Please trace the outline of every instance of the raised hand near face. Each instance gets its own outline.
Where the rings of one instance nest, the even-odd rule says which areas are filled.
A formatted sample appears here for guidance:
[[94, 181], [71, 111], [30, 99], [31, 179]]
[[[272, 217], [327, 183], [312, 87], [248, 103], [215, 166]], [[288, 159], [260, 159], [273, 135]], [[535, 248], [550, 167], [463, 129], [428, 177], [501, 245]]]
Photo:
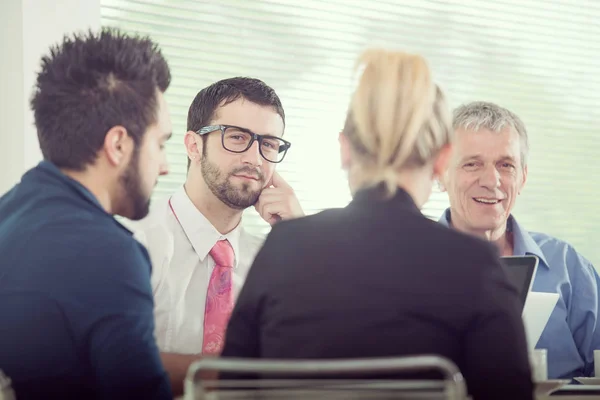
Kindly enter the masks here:
[[262, 218], [271, 225], [279, 221], [304, 216], [304, 213], [291, 186], [275, 171], [269, 184], [262, 192], [257, 203], [255, 204], [255, 208]]

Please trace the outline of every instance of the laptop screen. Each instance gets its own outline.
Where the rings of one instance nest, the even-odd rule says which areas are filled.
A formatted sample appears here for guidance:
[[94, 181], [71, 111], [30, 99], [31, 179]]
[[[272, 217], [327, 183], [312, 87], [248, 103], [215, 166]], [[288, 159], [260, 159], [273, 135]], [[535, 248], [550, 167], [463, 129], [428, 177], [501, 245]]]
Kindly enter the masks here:
[[501, 257], [501, 261], [506, 267], [507, 274], [510, 282], [517, 288], [521, 301], [521, 306], [524, 307], [527, 296], [531, 288], [539, 260], [534, 256], [514, 256], [510, 257]]

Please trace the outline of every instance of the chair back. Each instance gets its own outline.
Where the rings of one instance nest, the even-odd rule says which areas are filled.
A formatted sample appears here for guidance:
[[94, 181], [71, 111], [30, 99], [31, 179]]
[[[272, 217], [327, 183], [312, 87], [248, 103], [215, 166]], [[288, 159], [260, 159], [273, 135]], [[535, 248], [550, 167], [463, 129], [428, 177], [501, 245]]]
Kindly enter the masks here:
[[[206, 358], [191, 365], [185, 381], [185, 400], [197, 400], [262, 399], [267, 400], [292, 399], [330, 399], [334, 400], [357, 399], [433, 399], [463, 400], [467, 398], [466, 384], [462, 375], [456, 365], [443, 357], [426, 355], [422, 356], [362, 359], [310, 360], [286, 360]], [[430, 380], [410, 378], [403, 379], [402, 375], [410, 375], [433, 372], [441, 375], [442, 379]], [[236, 376], [253, 376], [257, 379], [237, 379]], [[395, 376], [392, 378], [379, 378], [382, 376]], [[224, 376], [235, 377], [230, 379]]]

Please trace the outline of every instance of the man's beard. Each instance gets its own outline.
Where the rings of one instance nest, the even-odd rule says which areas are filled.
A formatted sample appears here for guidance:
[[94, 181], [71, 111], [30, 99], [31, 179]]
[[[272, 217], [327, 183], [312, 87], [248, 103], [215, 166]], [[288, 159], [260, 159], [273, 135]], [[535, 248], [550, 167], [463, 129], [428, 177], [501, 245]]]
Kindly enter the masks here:
[[140, 220], [148, 215], [150, 208], [150, 196], [144, 193], [139, 165], [139, 149], [136, 149], [134, 152], [127, 168], [119, 180], [121, 185], [123, 196], [122, 201], [128, 203], [124, 208], [128, 210], [128, 215], [124, 216], [132, 220]]
[[[201, 162], [201, 168], [203, 177], [208, 187], [215, 196], [225, 204], [231, 208], [241, 210], [245, 209], [256, 204], [262, 191], [262, 187], [264, 183], [264, 175], [255, 168], [247, 167], [240, 167], [235, 169], [226, 175], [222, 173], [216, 165], [210, 162], [204, 153]], [[253, 191], [250, 184], [244, 182], [239, 188], [233, 185], [230, 181], [231, 176], [241, 173], [245, 173], [252, 176], [258, 175], [258, 182], [261, 184], [259, 189]]]

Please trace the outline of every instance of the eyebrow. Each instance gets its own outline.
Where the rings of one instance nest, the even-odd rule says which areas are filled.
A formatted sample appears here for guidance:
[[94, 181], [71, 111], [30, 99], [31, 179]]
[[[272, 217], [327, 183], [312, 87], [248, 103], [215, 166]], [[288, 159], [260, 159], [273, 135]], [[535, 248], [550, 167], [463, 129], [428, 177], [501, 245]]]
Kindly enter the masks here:
[[[479, 155], [474, 155], [470, 156], [467, 156], [460, 159], [461, 164], [462, 163], [473, 160], [474, 161], [481, 161], [482, 157]], [[506, 161], [508, 160], [511, 161], [516, 162], [517, 158], [508, 155], [504, 155], [494, 162]]]
[[259, 133], [257, 133], [254, 131], [248, 128], [238, 126], [234, 125], [225, 124], [221, 124], [221, 125], [239, 129], [244, 132], [246, 132], [252, 134], [257, 134], [261, 136], [264, 136], [278, 138], [282, 138], [284, 133], [283, 131], [281, 136], [277, 136], [276, 134], [268, 133], [263, 134]]
[[481, 157], [478, 155], [471, 155], [469, 156], [465, 156], [460, 159], [459, 162], [462, 163], [473, 160], [481, 160]]

